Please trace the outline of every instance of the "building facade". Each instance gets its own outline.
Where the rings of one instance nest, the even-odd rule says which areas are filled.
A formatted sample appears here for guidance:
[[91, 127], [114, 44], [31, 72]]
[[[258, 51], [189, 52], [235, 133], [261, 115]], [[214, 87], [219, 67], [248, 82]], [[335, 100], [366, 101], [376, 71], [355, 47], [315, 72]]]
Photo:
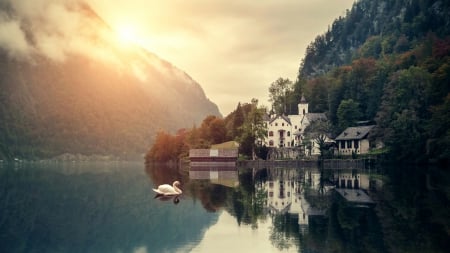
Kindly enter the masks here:
[[283, 115], [273, 114], [268, 116], [266, 120], [267, 131], [267, 135], [264, 141], [264, 144], [269, 147], [275, 147], [279, 148], [288, 147], [297, 147], [303, 144], [304, 136], [304, 131], [307, 126], [312, 122], [316, 120], [327, 120], [325, 113], [308, 113], [308, 104], [303, 96], [298, 106], [298, 115]]
[[368, 137], [369, 133], [375, 125], [371, 125], [369, 126], [348, 127], [335, 139], [339, 154], [344, 155], [360, 154], [364, 154], [368, 152], [370, 148], [370, 143]]

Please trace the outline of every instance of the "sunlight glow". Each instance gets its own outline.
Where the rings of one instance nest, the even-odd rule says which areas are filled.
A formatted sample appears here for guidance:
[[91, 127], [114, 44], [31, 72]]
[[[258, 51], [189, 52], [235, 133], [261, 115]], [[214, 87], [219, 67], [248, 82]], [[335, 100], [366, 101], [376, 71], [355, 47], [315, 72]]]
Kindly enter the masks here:
[[123, 44], [135, 44], [139, 45], [142, 44], [142, 40], [138, 35], [138, 31], [136, 27], [131, 25], [126, 25], [122, 24], [124, 25], [118, 25], [115, 30], [116, 31], [119, 42]]

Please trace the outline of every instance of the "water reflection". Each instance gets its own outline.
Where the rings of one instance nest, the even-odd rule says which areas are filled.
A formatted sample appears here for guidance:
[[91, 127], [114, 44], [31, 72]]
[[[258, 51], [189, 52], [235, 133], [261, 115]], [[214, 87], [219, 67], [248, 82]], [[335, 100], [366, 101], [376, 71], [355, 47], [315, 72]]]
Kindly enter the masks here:
[[[447, 174], [440, 169], [424, 169], [413, 167], [390, 167], [367, 170], [363, 169], [279, 168], [257, 169], [240, 169], [236, 171], [239, 183], [232, 184], [220, 192], [206, 191], [210, 196], [205, 199], [213, 199], [221, 195], [221, 203], [217, 205], [234, 217], [238, 225], [247, 225], [256, 230], [268, 221], [272, 224], [268, 237], [274, 247], [279, 250], [293, 250], [303, 252], [418, 252], [444, 252], [449, 240], [437, 240], [449, 236], [448, 192], [444, 186], [450, 182]], [[193, 185], [200, 181], [205, 185], [205, 180], [212, 188], [218, 175], [214, 168], [202, 173], [205, 177], [199, 177], [197, 172], [191, 173], [190, 180]], [[423, 233], [422, 227], [428, 228], [427, 235]], [[413, 243], [409, 238], [417, 238]]]
[[[438, 168], [404, 167], [392, 167], [381, 170], [300, 168], [229, 169], [211, 168], [200, 170], [155, 166], [145, 167], [141, 164], [106, 164], [86, 163], [82, 164], [51, 164], [7, 165], [0, 167], [0, 242], [1, 252], [237, 252], [446, 252], [449, 246], [450, 217], [448, 212], [450, 179], [447, 171]], [[183, 194], [171, 197], [155, 196], [152, 187], [180, 180]]]
[[161, 201], [168, 201], [173, 200], [171, 201], [175, 204], [178, 204], [180, 201], [180, 196], [178, 195], [168, 195], [156, 194], [154, 198], [155, 199], [157, 199]]
[[76, 165], [56, 163], [31, 163], [20, 167], [6, 166], [0, 169], [0, 241], [1, 252], [172, 252], [179, 248], [189, 251], [202, 237], [205, 229], [216, 222], [218, 216], [205, 213], [202, 207], [191, 202], [181, 201], [175, 206], [170, 202], [164, 202], [153, 198], [152, 183], [144, 172], [144, 166], [140, 163], [105, 163], [101, 164], [85, 163]]
[[[384, 246], [374, 239], [382, 235], [378, 225], [367, 225], [376, 218], [372, 209], [363, 208], [359, 205], [355, 205], [349, 197], [353, 191], [359, 191], [366, 196], [373, 188], [365, 187], [371, 185], [372, 174], [367, 171], [350, 170], [300, 169], [273, 168], [268, 170], [268, 180], [263, 186], [267, 194], [267, 208], [274, 225], [274, 230], [270, 238], [280, 249], [292, 247], [298, 248], [302, 251], [312, 252], [361, 252], [368, 248], [375, 252], [385, 252]], [[345, 195], [335, 194], [342, 189]], [[344, 180], [347, 184], [338, 184]], [[365, 242], [364, 246], [360, 244], [361, 240]]]

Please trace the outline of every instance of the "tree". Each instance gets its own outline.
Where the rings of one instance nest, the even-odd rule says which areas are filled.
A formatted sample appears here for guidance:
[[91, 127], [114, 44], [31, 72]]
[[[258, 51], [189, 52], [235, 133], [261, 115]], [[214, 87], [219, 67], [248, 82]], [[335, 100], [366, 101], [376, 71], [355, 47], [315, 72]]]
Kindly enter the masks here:
[[152, 147], [146, 156], [147, 161], [152, 160], [152, 161], [167, 162], [174, 159], [179, 154], [176, 154], [175, 149], [177, 145], [175, 142], [175, 137], [174, 139], [171, 135], [164, 131], [159, 131], [156, 136], [154, 145]]
[[244, 113], [240, 103], [238, 103], [238, 105], [234, 113], [234, 116], [232, 120], [232, 131], [231, 129], [232, 135], [232, 139], [235, 139], [236, 137], [241, 135], [241, 131], [240, 129], [244, 122]]
[[275, 81], [270, 85], [269, 90], [269, 101], [272, 102], [272, 107], [275, 111], [277, 114], [281, 114], [286, 113], [287, 109], [288, 98], [290, 94], [293, 90], [293, 82], [288, 79], [284, 79], [280, 77], [280, 78]]
[[352, 98], [347, 100], [342, 100], [338, 108], [337, 112], [338, 124], [339, 128], [341, 131], [355, 124], [357, 120], [359, 120], [361, 116], [361, 114], [359, 110], [359, 103], [355, 102]]
[[410, 67], [409, 69], [397, 71], [391, 75], [390, 82], [385, 85], [382, 103], [376, 117], [377, 124], [379, 130], [377, 135], [383, 138], [386, 145], [391, 150], [391, 154], [395, 159], [410, 158], [420, 159], [423, 158], [426, 137], [424, 128], [426, 119], [429, 118], [428, 104], [426, 93], [427, 88], [431, 83], [431, 75], [424, 70], [417, 67]]
[[443, 104], [438, 106], [431, 107], [432, 117], [428, 123], [427, 127], [430, 137], [427, 147], [427, 152], [430, 157], [435, 157], [444, 162], [448, 163], [450, 160], [450, 93], [448, 93]]
[[252, 98], [252, 109], [247, 116], [244, 123], [241, 128], [242, 134], [239, 139], [240, 143], [240, 153], [250, 156], [254, 159], [255, 157], [255, 150], [257, 146], [257, 141], [265, 138], [266, 134], [266, 127], [264, 121], [265, 108], [261, 107], [258, 108], [258, 100]]
[[327, 78], [323, 77], [318, 77], [308, 81], [306, 85], [308, 88], [306, 93], [305, 91], [305, 95], [308, 99], [307, 98], [309, 105], [309, 111], [312, 112], [323, 112], [328, 110], [329, 103], [328, 100], [328, 82]]
[[225, 141], [227, 138], [227, 133], [224, 120], [213, 115], [208, 115], [203, 121], [200, 128], [200, 132], [202, 139], [212, 144], [215, 143], [219, 143]]
[[215, 118], [214, 120], [210, 122], [209, 129], [209, 136], [212, 143], [215, 144], [224, 142], [228, 139], [227, 135], [227, 131], [224, 120], [220, 118]]

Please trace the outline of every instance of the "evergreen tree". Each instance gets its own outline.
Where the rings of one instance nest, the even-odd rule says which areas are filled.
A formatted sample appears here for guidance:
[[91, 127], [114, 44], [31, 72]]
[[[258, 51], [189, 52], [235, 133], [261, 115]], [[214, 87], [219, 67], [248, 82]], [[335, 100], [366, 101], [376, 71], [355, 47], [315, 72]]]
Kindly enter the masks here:
[[244, 113], [241, 106], [241, 103], [239, 102], [235, 111], [234, 114], [232, 122], [232, 139], [234, 139], [239, 136], [241, 135], [241, 126], [243, 125], [244, 121]]

